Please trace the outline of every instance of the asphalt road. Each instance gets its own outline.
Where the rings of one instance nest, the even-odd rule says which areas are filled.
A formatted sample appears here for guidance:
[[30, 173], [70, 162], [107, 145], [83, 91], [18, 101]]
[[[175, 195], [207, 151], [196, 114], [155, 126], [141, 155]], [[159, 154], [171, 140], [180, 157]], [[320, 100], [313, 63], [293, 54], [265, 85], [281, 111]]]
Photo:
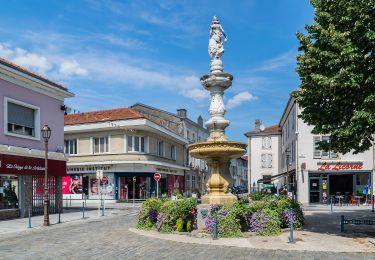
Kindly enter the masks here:
[[360, 254], [317, 252], [303, 252], [239, 248], [181, 243], [149, 238], [132, 233], [127, 229], [135, 225], [136, 216], [130, 216], [118, 215], [118, 216], [80, 222], [65, 223], [46, 228], [14, 234], [0, 236], [0, 259], [104, 259], [108, 260], [113, 259], [258, 259], [355, 259], [375, 259], [375, 255]]

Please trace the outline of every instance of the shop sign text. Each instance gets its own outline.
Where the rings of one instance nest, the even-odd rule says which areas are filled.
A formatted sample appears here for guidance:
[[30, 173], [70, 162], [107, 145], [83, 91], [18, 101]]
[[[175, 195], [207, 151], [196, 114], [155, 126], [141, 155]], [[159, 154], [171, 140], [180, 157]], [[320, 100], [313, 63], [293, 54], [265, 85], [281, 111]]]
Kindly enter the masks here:
[[333, 171], [352, 170], [362, 170], [363, 166], [363, 164], [359, 162], [355, 163], [350, 163], [344, 162], [346, 163], [339, 162], [331, 164], [329, 164], [326, 162], [325, 162], [317, 169], [320, 171]]

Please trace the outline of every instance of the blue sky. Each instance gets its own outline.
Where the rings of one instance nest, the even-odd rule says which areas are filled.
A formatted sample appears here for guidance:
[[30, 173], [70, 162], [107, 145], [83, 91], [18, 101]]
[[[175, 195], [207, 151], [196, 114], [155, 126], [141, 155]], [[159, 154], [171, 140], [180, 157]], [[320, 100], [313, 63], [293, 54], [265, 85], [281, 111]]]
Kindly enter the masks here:
[[206, 121], [208, 117], [209, 96], [200, 83], [199, 78], [209, 72], [209, 56], [207, 51], [209, 28], [213, 14], [218, 17], [229, 39], [226, 45], [223, 60], [224, 70], [234, 76], [233, 86], [225, 92], [226, 116], [231, 122], [226, 132], [230, 139], [245, 141], [244, 133], [254, 128], [254, 120], [259, 117], [266, 126], [278, 123], [291, 91], [299, 85], [299, 78], [295, 71], [298, 42], [295, 36], [296, 31], [304, 31], [304, 25], [313, 21], [313, 10], [308, 0], [268, 0], [220, 1], [203, 0], [127, 1], [101, 0], [76, 1], [72, 0], [58, 1], [31, 0], [27, 1], [8, 0], [2, 4], [0, 11], [0, 56], [1, 56], [61, 83], [77, 96], [67, 100], [66, 104], [83, 112], [118, 107], [126, 107], [139, 102], [172, 112], [181, 107], [188, 109], [188, 117], [194, 120], [201, 114]]

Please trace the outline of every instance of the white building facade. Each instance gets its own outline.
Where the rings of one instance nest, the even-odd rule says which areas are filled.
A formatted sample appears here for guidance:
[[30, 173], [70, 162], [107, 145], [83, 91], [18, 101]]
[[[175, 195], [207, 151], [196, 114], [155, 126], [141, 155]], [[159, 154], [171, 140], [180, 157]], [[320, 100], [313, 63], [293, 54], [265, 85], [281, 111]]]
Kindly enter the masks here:
[[[261, 187], [257, 184], [270, 183], [273, 178], [279, 174], [280, 164], [280, 158], [279, 154], [281, 135], [280, 129], [278, 125], [267, 127], [263, 127], [260, 120], [258, 118], [255, 123], [255, 130], [245, 134], [248, 138], [249, 159], [248, 162], [248, 189], [257, 190]], [[279, 179], [275, 182], [275, 184], [279, 186]]]
[[[297, 200], [302, 203], [323, 203], [328, 201], [330, 195], [340, 195], [346, 197], [353, 195], [365, 196], [367, 186], [370, 186], [374, 166], [373, 161], [373, 149], [357, 154], [350, 153], [342, 154], [331, 151], [326, 152], [318, 149], [317, 143], [321, 141], [325, 141], [329, 142], [329, 136], [315, 135], [311, 133], [313, 127], [306, 124], [302, 119], [298, 117], [301, 113], [301, 109], [295, 99], [291, 97], [288, 102], [279, 124], [282, 130], [282, 143], [280, 152], [282, 159], [280, 173], [288, 175], [288, 191], [295, 193]], [[289, 170], [287, 168], [288, 160], [289, 162]]]
[[232, 186], [243, 186], [247, 187], [248, 181], [248, 156], [244, 156], [239, 158], [231, 159], [230, 169], [230, 173], [233, 181]]

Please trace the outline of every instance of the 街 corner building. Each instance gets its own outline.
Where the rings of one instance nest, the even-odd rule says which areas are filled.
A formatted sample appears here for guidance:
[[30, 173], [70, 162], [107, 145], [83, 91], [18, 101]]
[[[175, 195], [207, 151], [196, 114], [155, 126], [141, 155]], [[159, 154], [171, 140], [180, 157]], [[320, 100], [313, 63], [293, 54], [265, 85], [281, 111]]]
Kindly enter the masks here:
[[51, 213], [57, 212], [58, 206], [61, 206], [62, 192], [61, 188], [62, 176], [66, 175], [66, 158], [64, 154], [64, 108], [64, 99], [74, 96], [65, 87], [6, 60], [0, 57], [0, 105], [1, 109], [0, 120], [3, 126], [0, 131], [0, 219], [27, 217], [29, 208], [32, 215], [43, 214], [43, 204], [45, 161], [44, 141], [41, 132], [42, 125], [48, 125], [52, 131], [48, 144], [48, 171], [49, 209]]
[[330, 198], [340, 198], [340, 201], [349, 202], [351, 198], [361, 198], [360, 202], [364, 203], [371, 193], [373, 184], [371, 183], [374, 169], [374, 149], [372, 148], [362, 153], [355, 154], [351, 153], [341, 154], [334, 151], [323, 151], [318, 149], [318, 142], [323, 141], [329, 142], [329, 136], [311, 134], [313, 127], [306, 124], [299, 116], [302, 110], [297, 101], [292, 96], [287, 103], [278, 125], [267, 127], [262, 126], [260, 120], [256, 120], [255, 130], [246, 133], [250, 153], [249, 172], [249, 186], [254, 190], [266, 190], [274, 189], [274, 192], [281, 192], [293, 196], [300, 202], [304, 204], [321, 203], [330, 203]]
[[[185, 174], [191, 169], [187, 167], [186, 148], [188, 140], [168, 128], [179, 128], [180, 119], [175, 123], [171, 121], [164, 126], [158, 124], [149, 119], [143, 114], [132, 108], [120, 108], [89, 112], [82, 114], [70, 114], [65, 116], [65, 151], [69, 156], [67, 171], [69, 176], [63, 179], [63, 190], [64, 198], [96, 200], [102, 198], [107, 200], [126, 201], [130, 199], [142, 200], [156, 196], [157, 189], [159, 197], [170, 195], [174, 192], [184, 193], [185, 189]], [[96, 174], [99, 169], [105, 177], [105, 183], [101, 183]], [[155, 173], [160, 173], [159, 189], [156, 188], [156, 182], [153, 177]]]

